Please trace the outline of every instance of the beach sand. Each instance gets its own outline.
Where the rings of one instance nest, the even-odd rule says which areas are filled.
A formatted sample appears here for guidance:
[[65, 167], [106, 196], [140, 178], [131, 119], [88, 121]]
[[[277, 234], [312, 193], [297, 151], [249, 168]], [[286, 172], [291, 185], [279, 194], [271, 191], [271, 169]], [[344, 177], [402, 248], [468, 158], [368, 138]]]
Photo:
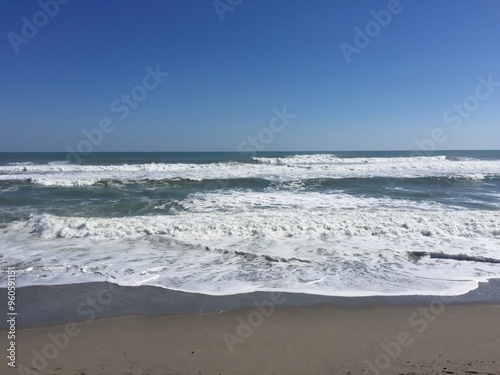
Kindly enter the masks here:
[[[38, 374], [302, 374], [500, 374], [500, 304], [494, 303], [480, 304], [476, 303], [445, 305], [438, 298], [430, 303], [410, 306], [369, 306], [353, 307], [325, 305], [300, 307], [277, 307], [283, 295], [272, 293], [268, 299], [259, 301], [262, 306], [204, 315], [188, 314], [174, 314], [93, 319], [89, 313], [86, 320], [67, 325], [62, 324], [39, 328], [19, 329], [17, 333], [17, 369], [8, 369], [7, 374], [29, 373], [28, 368], [36, 368]], [[2, 348], [7, 348], [6, 331], [1, 331]], [[2, 369], [6, 369], [5, 356], [1, 356]]]

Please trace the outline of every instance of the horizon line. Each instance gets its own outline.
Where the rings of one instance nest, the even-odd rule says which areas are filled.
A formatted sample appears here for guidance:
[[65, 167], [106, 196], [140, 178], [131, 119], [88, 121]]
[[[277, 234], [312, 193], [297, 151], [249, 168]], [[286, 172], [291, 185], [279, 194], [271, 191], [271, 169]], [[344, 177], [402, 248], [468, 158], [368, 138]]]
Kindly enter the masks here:
[[[430, 154], [438, 152], [474, 151], [500, 151], [500, 149], [447, 149], [425, 150], [405, 150], [401, 149], [383, 150], [359, 150], [353, 149], [355, 150], [267, 150], [251, 152], [229, 151], [174, 151], [94, 151], [85, 156], [93, 154], [120, 153], [237, 153], [243, 155], [250, 155], [256, 153], [290, 153], [294, 152], [307, 153], [316, 152], [314, 153], [355, 152], [404, 152]], [[0, 151], [0, 154], [30, 153], [63, 154], [67, 154], [67, 151]]]

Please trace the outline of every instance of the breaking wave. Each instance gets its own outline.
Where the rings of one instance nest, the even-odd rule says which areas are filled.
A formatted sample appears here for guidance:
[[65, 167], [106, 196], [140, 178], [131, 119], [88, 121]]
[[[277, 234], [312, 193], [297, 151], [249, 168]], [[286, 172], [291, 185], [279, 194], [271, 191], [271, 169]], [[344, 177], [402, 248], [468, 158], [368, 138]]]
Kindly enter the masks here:
[[45, 186], [79, 187], [92, 185], [105, 181], [115, 181], [128, 182], [150, 180], [155, 181], [181, 179], [197, 181], [212, 180], [260, 179], [271, 181], [295, 181], [321, 179], [378, 178], [443, 178], [461, 180], [479, 180], [500, 177], [500, 160], [460, 160], [452, 161], [443, 156], [427, 157], [357, 158], [339, 158], [331, 154], [321, 155], [301, 155], [279, 158], [255, 158], [256, 164], [235, 162], [202, 164], [184, 164], [180, 163], [168, 164], [161, 163], [113, 165], [80, 165], [64, 164], [20, 165], [0, 166], [0, 181], [24, 181]]

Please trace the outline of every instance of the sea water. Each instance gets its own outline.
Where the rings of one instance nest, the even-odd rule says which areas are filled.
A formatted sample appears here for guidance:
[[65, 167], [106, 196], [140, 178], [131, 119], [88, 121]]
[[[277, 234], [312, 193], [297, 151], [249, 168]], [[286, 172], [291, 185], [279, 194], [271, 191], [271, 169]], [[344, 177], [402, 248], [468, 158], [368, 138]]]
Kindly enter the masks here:
[[[0, 268], [16, 267], [18, 286], [103, 281], [129, 286], [150, 285], [182, 291], [221, 295], [259, 291], [282, 291], [339, 296], [392, 295], [458, 295], [475, 288], [479, 282], [500, 276], [500, 151], [447, 151], [430, 155], [407, 152], [272, 152], [253, 155], [234, 153], [92, 153], [80, 163], [67, 162], [65, 153], [0, 153]], [[7, 276], [1, 273], [0, 286], [6, 286]]]

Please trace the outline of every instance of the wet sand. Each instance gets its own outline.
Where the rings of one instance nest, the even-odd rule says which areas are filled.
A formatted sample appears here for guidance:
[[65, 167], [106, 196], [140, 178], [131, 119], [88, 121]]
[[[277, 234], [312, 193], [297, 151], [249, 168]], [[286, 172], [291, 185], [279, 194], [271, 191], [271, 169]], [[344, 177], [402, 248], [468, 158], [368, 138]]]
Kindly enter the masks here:
[[[119, 287], [104, 283], [18, 288], [18, 309], [16, 339], [16, 369], [9, 369], [5, 354], [0, 361], [3, 374], [15, 374], [300, 374], [500, 374], [500, 309], [498, 281], [493, 281], [466, 295], [454, 297], [380, 297], [346, 298], [314, 296], [285, 293], [253, 293], [244, 295], [217, 297], [171, 291], [150, 287]], [[7, 354], [9, 346], [6, 319], [2, 319], [0, 333], [2, 349]], [[5, 290], [1, 290], [1, 298], [5, 300]], [[3, 317], [7, 313], [2, 305]]]
[[[113, 318], [21, 330], [17, 334], [17, 370], [8, 370], [7, 374], [29, 373], [46, 374], [378, 374], [500, 374], [500, 304], [488, 304], [446, 305], [437, 300], [428, 305], [359, 307], [325, 306], [275, 308], [273, 299], [260, 301], [261, 306], [216, 314], [201, 315], [175, 314]], [[6, 347], [6, 332], [2, 332], [2, 347]], [[1, 367], [6, 368], [4, 356]], [[276, 301], [284, 295], [275, 295]]]

